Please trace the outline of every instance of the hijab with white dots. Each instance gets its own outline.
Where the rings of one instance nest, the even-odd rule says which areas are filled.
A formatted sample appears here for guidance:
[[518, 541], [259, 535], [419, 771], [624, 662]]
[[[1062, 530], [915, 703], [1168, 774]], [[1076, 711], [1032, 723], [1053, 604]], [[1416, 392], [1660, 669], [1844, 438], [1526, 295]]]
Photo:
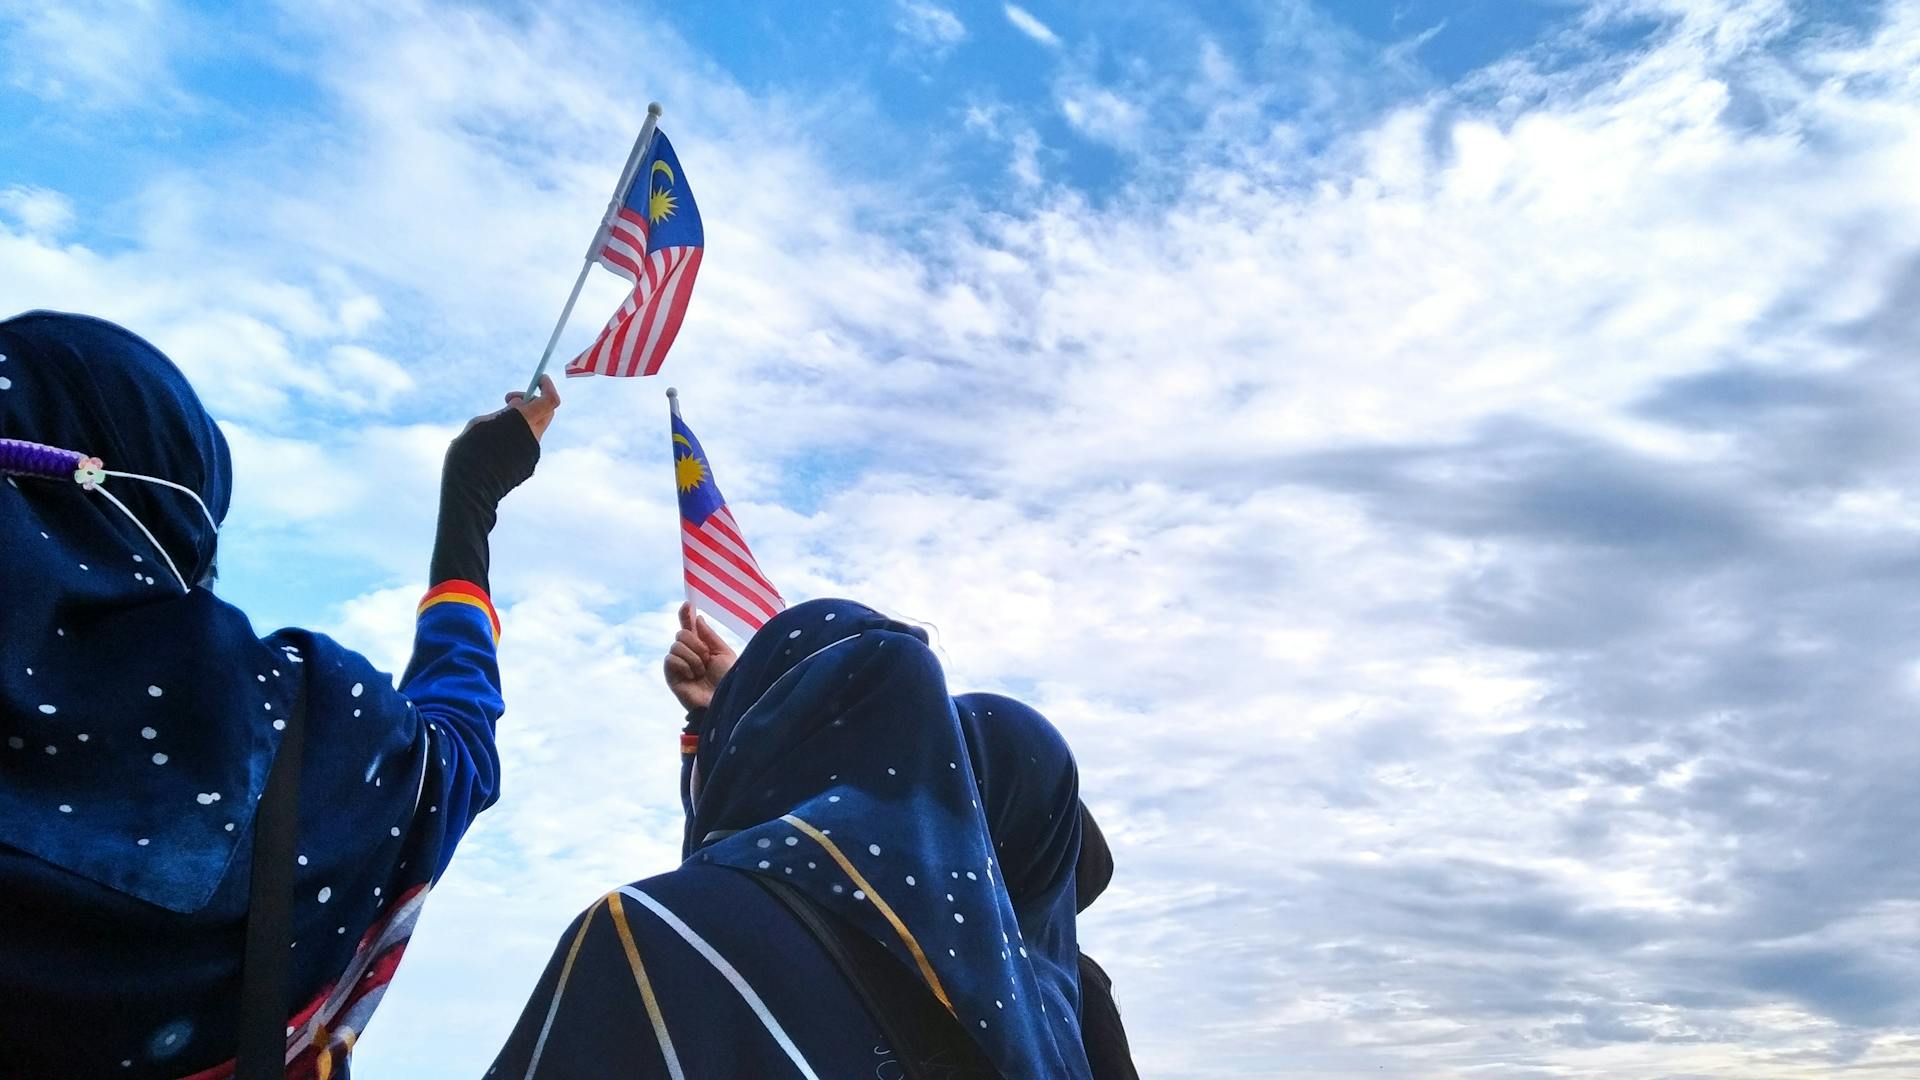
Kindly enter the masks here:
[[[703, 723], [698, 765], [702, 782], [687, 833], [688, 857], [785, 882], [866, 933], [922, 978], [1006, 1077], [1086, 1078], [1089, 1074], [1080, 1034], [1072, 899], [1078, 846], [1077, 813], [1050, 845], [1044, 883], [1024, 856], [1016, 895], [1010, 895], [991, 839], [982, 792], [955, 703], [922, 631], [845, 600], [815, 600], [784, 611], [756, 634], [716, 692]], [[995, 784], [1009, 796], [1001, 810], [1048, 828], [1047, 817], [1077, 807], [1077, 785], [1061, 786], [1060, 757], [1039, 747], [1030, 762], [996, 766]], [[760, 987], [778, 1012], [778, 995], [807, 993], [806, 987]], [[1046, 909], [1023, 907], [1023, 896]], [[1066, 803], [1049, 805], [1064, 790]]]
[[34, 311], [0, 322], [0, 437], [98, 457], [106, 469], [154, 476], [167, 484], [106, 480], [127, 512], [71, 480], [9, 474], [0, 491], [0, 767], [0, 843], [118, 891], [173, 911], [195, 912], [209, 901], [249, 834], [254, 808], [298, 690], [306, 684], [316, 705], [331, 693], [347, 709], [350, 684], [373, 678], [372, 668], [317, 636], [291, 630], [260, 639], [245, 614], [210, 593], [217, 525], [228, 509], [233, 469], [225, 439], [178, 368], [151, 344], [117, 325], [88, 316]]

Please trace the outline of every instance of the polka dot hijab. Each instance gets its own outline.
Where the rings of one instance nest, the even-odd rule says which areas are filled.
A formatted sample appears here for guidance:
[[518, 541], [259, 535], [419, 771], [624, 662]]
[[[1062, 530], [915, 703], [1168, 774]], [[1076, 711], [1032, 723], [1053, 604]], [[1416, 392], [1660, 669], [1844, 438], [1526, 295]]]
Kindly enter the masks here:
[[[1005, 793], [1004, 825], [1032, 816], [1044, 830], [1049, 813], [1072, 818], [1037, 858], [1052, 868], [1010, 894], [985, 809], [992, 804], [974, 767], [961, 717], [923, 632], [848, 601], [817, 600], [786, 610], [758, 632], [720, 686], [704, 720], [698, 766], [703, 783], [686, 831], [688, 858], [781, 880], [861, 929], [921, 977], [1007, 1077], [1081, 1078], [1089, 1075], [1079, 1029], [1072, 896], [1077, 845], [1077, 789], [1068, 759], [1047, 751], [1021, 769], [1018, 756], [996, 765], [996, 792]], [[755, 987], [779, 1013], [779, 996], [807, 994], [806, 986]], [[1036, 872], [1029, 852], [1018, 860], [1023, 878]], [[1022, 893], [1038, 904], [1023, 911]], [[780, 932], [807, 933], [797, 924]]]
[[164, 547], [188, 584], [206, 580], [214, 563], [215, 523], [228, 507], [231, 470], [226, 442], [177, 368], [152, 345], [116, 325], [84, 316], [34, 312], [0, 322], [0, 437], [81, 452], [116, 468], [166, 478], [198, 496], [151, 484], [126, 483], [118, 496], [142, 525], [73, 482], [10, 474], [0, 486], [0, 776], [0, 842], [98, 883], [174, 911], [196, 911], [209, 900], [250, 829], [254, 808], [306, 663], [317, 658], [310, 634], [258, 639], [245, 615], [202, 588], [187, 588], [161, 565], [154, 541]]

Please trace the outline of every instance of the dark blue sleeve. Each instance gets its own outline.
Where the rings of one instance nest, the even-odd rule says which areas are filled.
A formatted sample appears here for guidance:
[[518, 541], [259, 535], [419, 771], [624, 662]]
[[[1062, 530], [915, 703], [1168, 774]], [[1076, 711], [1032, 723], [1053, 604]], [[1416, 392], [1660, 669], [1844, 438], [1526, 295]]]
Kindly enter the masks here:
[[418, 840], [422, 831], [438, 831], [438, 843], [426, 843], [423, 848], [437, 852], [434, 878], [444, 871], [460, 838], [475, 818], [498, 798], [499, 761], [495, 743], [495, 726], [504, 711], [495, 640], [496, 618], [485, 592], [467, 582], [447, 582], [430, 590], [419, 611], [413, 659], [401, 692], [425, 723], [429, 757], [412, 829]]

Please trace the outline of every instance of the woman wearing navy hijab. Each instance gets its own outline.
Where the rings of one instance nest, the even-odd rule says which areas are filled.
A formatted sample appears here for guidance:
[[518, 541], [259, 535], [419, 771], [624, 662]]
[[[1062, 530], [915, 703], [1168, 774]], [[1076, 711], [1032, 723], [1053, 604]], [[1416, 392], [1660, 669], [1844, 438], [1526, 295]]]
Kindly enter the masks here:
[[429, 590], [418, 612], [414, 656], [401, 686], [325, 635], [293, 629], [258, 638], [245, 615], [210, 591], [218, 525], [228, 508], [232, 466], [225, 440], [176, 367], [154, 347], [119, 326], [86, 317], [34, 311], [0, 324], [0, 633], [0, 1077], [226, 1077], [233, 1073], [256, 807], [297, 708], [305, 727], [294, 862], [284, 1017], [286, 1076], [344, 1078], [347, 1055], [392, 976], [424, 900], [470, 822], [497, 794], [494, 725], [504, 710], [495, 658], [498, 622], [488, 598], [488, 535], [500, 497], [531, 475], [556, 399], [548, 393], [473, 422], [448, 450]]
[[[1019, 789], [1036, 774], [1031, 767], [1041, 756], [1065, 753], [1058, 730], [1035, 710], [1019, 701], [996, 694], [970, 693], [955, 698], [970, 754], [986, 799], [989, 832], [1013, 893], [1032, 892], [1018, 883], [1053, 878], [1059, 861], [1069, 856], [1070, 814], [1077, 823], [1078, 844], [1071, 893], [1052, 894], [1046, 904], [1027, 904], [1022, 916], [1036, 924], [1026, 930], [1029, 938], [1047, 935], [1053, 926], [1074, 926], [1074, 917], [1092, 904], [1110, 883], [1114, 867], [1112, 854], [1099, 827], [1083, 802], [1061, 814], [1033, 815], [1016, 811], [1036, 798]], [[1092, 1080], [1139, 1080], [1108, 974], [1090, 957], [1076, 950], [1081, 993], [1080, 1024]], [[1037, 792], [1041, 805], [1055, 805], [1056, 795]]]
[[[846, 600], [815, 600], [786, 610], [760, 629], [700, 707], [719, 672], [680, 641], [668, 661], [669, 681], [695, 711], [683, 745], [683, 796], [689, 809], [680, 869], [609, 892], [566, 933], [489, 1076], [555, 1080], [590, 1077], [998, 1077], [1082, 1080], [1090, 1075], [1081, 1041], [1074, 908], [1079, 837], [1077, 770], [1058, 734], [980, 773], [970, 755], [966, 729], [923, 631]], [[996, 852], [990, 820], [1045, 841], [1016, 855]]]

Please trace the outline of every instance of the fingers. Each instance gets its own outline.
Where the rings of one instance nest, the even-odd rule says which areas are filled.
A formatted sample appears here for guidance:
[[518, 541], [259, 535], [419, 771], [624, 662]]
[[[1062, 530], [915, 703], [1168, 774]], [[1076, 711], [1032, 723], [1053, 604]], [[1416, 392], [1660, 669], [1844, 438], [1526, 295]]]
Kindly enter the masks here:
[[684, 664], [697, 676], [704, 673], [707, 662], [707, 656], [690, 642], [677, 640], [669, 648], [669, 657], [678, 659]]
[[736, 658], [731, 648], [719, 638], [688, 601], [678, 609], [678, 619], [681, 625], [668, 649], [663, 666], [669, 688], [680, 702], [690, 710], [707, 708], [714, 690], [733, 665]]
[[550, 375], [543, 374], [540, 379], [538, 396], [533, 404], [543, 404], [549, 414], [561, 404], [561, 400], [558, 394], [556, 384]]
[[514, 392], [507, 395], [508, 405], [522, 414], [536, 438], [540, 438], [550, 423], [554, 410], [560, 405], [560, 399], [551, 376], [542, 375], [540, 381], [540, 392], [536, 397], [528, 398], [522, 393]]
[[[560, 403], [557, 387], [550, 375], [543, 374], [538, 385], [537, 399], [548, 401], [553, 407], [557, 407]], [[524, 401], [531, 403], [533, 399], [529, 399], [524, 391], [508, 391], [504, 398], [508, 406], [519, 404]]]
[[717, 653], [731, 655], [732, 649], [704, 618], [698, 618], [695, 622], [695, 630], [702, 644], [707, 648]]
[[684, 640], [697, 641], [704, 650], [714, 653], [731, 655], [732, 649], [703, 616], [698, 615], [690, 601], [682, 603], [678, 612], [679, 623], [682, 628], [679, 637]]

